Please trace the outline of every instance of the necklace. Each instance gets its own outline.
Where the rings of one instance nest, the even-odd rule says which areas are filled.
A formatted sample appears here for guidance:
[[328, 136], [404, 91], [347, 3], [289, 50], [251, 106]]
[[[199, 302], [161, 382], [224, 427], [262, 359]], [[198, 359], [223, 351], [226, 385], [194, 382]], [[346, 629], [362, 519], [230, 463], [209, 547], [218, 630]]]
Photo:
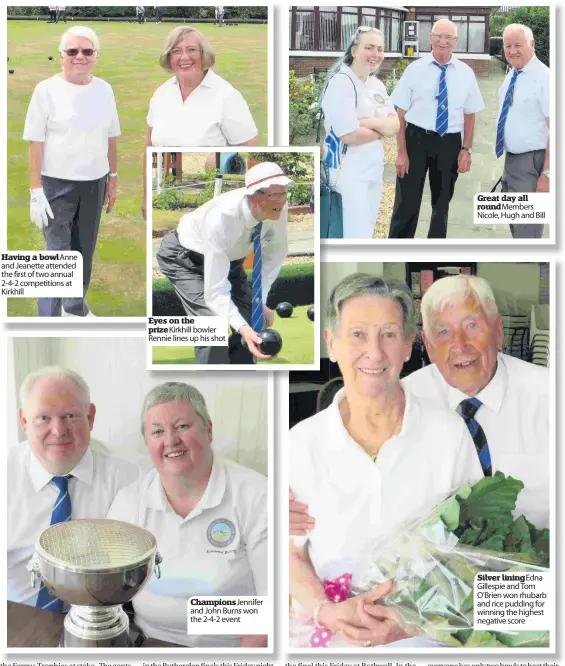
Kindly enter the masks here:
[[376, 462], [379, 452], [383, 445], [387, 442], [393, 437], [399, 434], [401, 429], [404, 409], [399, 412], [399, 413], [389, 436], [381, 444], [378, 448], [373, 447], [371, 448], [362, 447], [365, 451], [370, 457], [373, 462]]

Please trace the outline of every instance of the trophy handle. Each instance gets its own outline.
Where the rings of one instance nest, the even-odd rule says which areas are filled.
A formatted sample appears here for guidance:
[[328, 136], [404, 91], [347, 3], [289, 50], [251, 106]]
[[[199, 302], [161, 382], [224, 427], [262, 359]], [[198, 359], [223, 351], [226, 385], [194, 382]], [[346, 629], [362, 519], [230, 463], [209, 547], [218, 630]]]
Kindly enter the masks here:
[[41, 580], [40, 567], [40, 560], [37, 552], [34, 552], [30, 560], [27, 565], [27, 569], [30, 573], [31, 585], [34, 589], [36, 584], [37, 580]]
[[162, 563], [163, 559], [159, 552], [157, 550], [155, 557], [154, 572], [157, 578], [160, 579], [161, 575], [160, 564]]

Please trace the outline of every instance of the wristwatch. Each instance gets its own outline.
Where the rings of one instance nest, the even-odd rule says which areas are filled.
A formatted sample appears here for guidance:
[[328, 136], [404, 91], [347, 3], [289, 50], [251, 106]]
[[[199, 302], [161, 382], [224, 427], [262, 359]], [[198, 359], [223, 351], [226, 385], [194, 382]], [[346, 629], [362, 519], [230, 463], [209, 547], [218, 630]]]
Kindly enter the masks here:
[[461, 150], [465, 150], [466, 151], [470, 154], [472, 153], [472, 149], [470, 147], [462, 146]]
[[542, 172], [542, 174], [546, 176], [549, 180], [550, 176], [550, 169], [544, 169]]
[[109, 172], [108, 175], [108, 177], [112, 178], [116, 178], [118, 177], [118, 173], [116, 172]]

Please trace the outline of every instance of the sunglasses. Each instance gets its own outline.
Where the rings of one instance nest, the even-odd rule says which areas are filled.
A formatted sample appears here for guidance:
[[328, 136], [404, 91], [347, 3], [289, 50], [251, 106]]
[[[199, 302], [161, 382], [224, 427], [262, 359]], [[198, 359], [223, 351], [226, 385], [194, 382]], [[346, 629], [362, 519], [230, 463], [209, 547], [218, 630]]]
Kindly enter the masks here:
[[94, 55], [96, 51], [94, 49], [88, 48], [84, 49], [71, 48], [62, 50], [70, 57], [77, 56], [80, 51], [85, 57], [90, 57]]

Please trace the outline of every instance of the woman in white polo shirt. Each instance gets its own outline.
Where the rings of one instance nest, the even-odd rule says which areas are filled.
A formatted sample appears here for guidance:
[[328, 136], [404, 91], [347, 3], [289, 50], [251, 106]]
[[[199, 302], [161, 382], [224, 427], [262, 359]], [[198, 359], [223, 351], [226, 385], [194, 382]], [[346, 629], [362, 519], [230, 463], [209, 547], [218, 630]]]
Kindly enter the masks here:
[[330, 182], [342, 196], [343, 214], [343, 238], [372, 238], [379, 209], [383, 185], [384, 155], [382, 137], [395, 135], [399, 128], [398, 117], [382, 82], [375, 75], [385, 56], [384, 38], [379, 29], [363, 26], [359, 26], [348, 45], [344, 55], [329, 72], [327, 85], [322, 98], [322, 107], [325, 118], [326, 138], [324, 144], [326, 165], [329, 169]]
[[83, 296], [76, 298], [39, 298], [38, 310], [40, 316], [94, 316], [90, 311], [85, 298], [90, 282], [93, 258], [103, 206], [107, 204], [107, 212], [111, 211], [116, 200], [117, 170], [117, 138], [121, 132], [113, 92], [110, 84], [90, 74], [96, 64], [100, 45], [96, 32], [87, 27], [77, 26], [69, 29], [62, 36], [59, 47], [62, 71], [38, 84], [35, 89], [27, 113], [23, 138], [29, 142], [29, 167], [31, 183], [30, 218], [43, 232], [48, 250], [77, 250], [83, 256]]
[[133, 601], [135, 623], [149, 637], [191, 647], [267, 647], [267, 635], [243, 635], [235, 633], [204, 636], [187, 633], [187, 606], [189, 597], [223, 595], [248, 596], [267, 596], [267, 586], [267, 481], [261, 474], [220, 457], [212, 451], [212, 424], [203, 395], [194, 387], [176, 382], [169, 382], [153, 388], [145, 398], [142, 416], [142, 431], [155, 469], [139, 481], [121, 490], [111, 506], [108, 517], [145, 527], [155, 535], [162, 559], [160, 579], [153, 577]]
[[328, 302], [325, 336], [331, 361], [338, 363], [345, 385], [328, 408], [294, 426], [289, 435], [289, 474], [291, 488], [298, 501], [308, 505], [316, 524], [306, 537], [292, 537], [290, 559], [290, 584], [294, 615], [291, 625], [291, 642], [294, 647], [335, 647], [348, 644], [369, 647], [407, 638], [385, 606], [373, 603], [392, 588], [381, 585], [361, 596], [349, 596], [365, 570], [363, 556], [381, 539], [441, 501], [456, 487], [482, 478], [482, 469], [464, 420], [450, 411], [437, 409], [404, 390], [399, 379], [404, 362], [410, 358], [415, 329], [415, 305], [405, 284], [357, 272], [343, 279], [333, 290]]
[[150, 101], [147, 119], [148, 128], [147, 145], [160, 146], [207, 146], [256, 145], [258, 131], [244, 97], [227, 81], [214, 72], [215, 56], [207, 40], [199, 31], [187, 26], [180, 26], [172, 30], [166, 38], [163, 52], [160, 57], [160, 64], [165, 71], [175, 75], [156, 90]]
[[[166, 38], [163, 52], [160, 57], [160, 64], [165, 71], [175, 75], [157, 89], [150, 100], [147, 122], [148, 128], [145, 146], [185, 146], [190, 147], [207, 146], [252, 146], [257, 144], [258, 131], [246, 101], [242, 94], [227, 81], [214, 72], [215, 55], [205, 37], [197, 30], [188, 26], [180, 26], [173, 29]], [[146, 217], [146, 164], [144, 155], [144, 199], [141, 210]]]

